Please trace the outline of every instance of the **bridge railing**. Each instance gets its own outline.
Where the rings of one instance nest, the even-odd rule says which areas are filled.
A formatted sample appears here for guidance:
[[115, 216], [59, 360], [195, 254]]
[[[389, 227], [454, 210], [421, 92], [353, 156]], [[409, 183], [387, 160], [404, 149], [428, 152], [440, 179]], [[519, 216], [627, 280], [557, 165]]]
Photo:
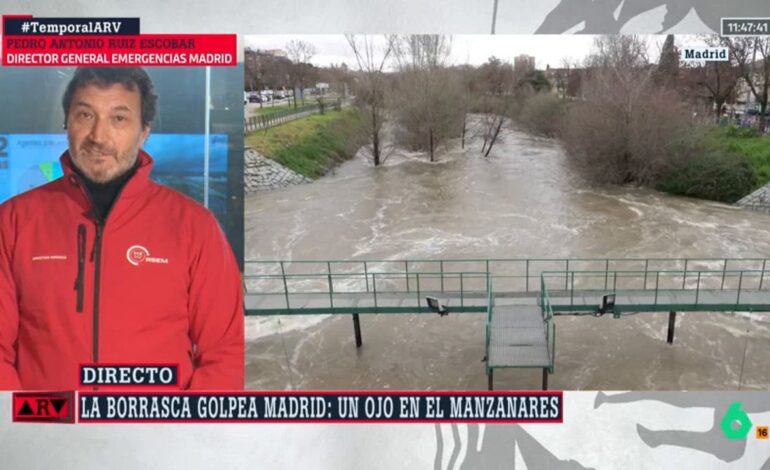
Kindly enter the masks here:
[[[767, 258], [533, 258], [516, 259], [448, 259], [432, 260], [422, 259], [400, 260], [307, 260], [285, 261], [246, 261], [244, 276], [245, 294], [260, 294], [265, 285], [261, 276], [268, 274], [314, 276], [331, 274], [335, 279], [338, 274], [359, 275], [361, 280], [371, 279], [370, 273], [386, 274], [397, 279], [399, 275], [411, 284], [405, 287], [408, 292], [413, 289], [414, 273], [438, 273], [438, 291], [443, 292], [450, 289], [442, 273], [473, 272], [488, 272], [495, 280], [495, 289], [499, 296], [508, 293], [535, 294], [539, 291], [541, 274], [545, 272], [596, 271], [607, 274], [607, 288], [611, 287], [609, 273], [625, 271], [643, 272], [649, 280], [657, 272], [669, 271], [684, 272], [686, 277], [698, 271], [719, 271], [723, 272], [745, 270], [765, 272], [770, 266]], [[564, 277], [563, 291], [569, 288], [569, 278]], [[478, 290], [485, 293], [485, 286], [480, 286]], [[370, 284], [363, 287], [372, 290]]]
[[[427, 311], [424, 296], [440, 294], [449, 299], [453, 299], [451, 306], [466, 307], [470, 297], [483, 302], [486, 298], [488, 289], [488, 276], [486, 272], [424, 272], [404, 273], [390, 272], [340, 273], [331, 271], [315, 274], [289, 274], [284, 267], [282, 273], [251, 275], [244, 281], [251, 283], [252, 295], [272, 299], [265, 303], [267, 310], [285, 310], [300, 309], [307, 305], [332, 309], [342, 307], [350, 307], [350, 302], [353, 298], [357, 305], [367, 305], [374, 308], [393, 306], [394, 301], [417, 312]], [[308, 298], [319, 299], [319, 301], [307, 302]]]
[[546, 337], [546, 344], [548, 345], [549, 359], [550, 363], [549, 370], [550, 374], [554, 372], [555, 356], [555, 325], [553, 308], [551, 303], [550, 296], [543, 277], [541, 277], [540, 304], [543, 318]]
[[597, 292], [597, 298], [604, 294], [616, 294], [616, 303], [623, 303], [619, 295], [631, 296], [628, 301], [638, 305], [659, 306], [667, 308], [672, 305], [679, 305], [745, 306], [749, 307], [770, 303], [767, 295], [758, 298], [756, 294], [762, 291], [770, 291], [770, 274], [763, 270], [692, 269], [688, 270], [652, 270], [640, 271], [624, 270], [602, 271], [562, 271], [542, 273], [542, 289], [550, 291], [553, 304], [580, 307], [585, 306], [587, 292]]
[[487, 294], [486, 331], [485, 349], [486, 367], [486, 372], [488, 376], [490, 372], [489, 362], [490, 358], [490, 349], [491, 335], [492, 333], [491, 328], [493, 316], [494, 298], [492, 280], [488, 274], [486, 277], [487, 283]]

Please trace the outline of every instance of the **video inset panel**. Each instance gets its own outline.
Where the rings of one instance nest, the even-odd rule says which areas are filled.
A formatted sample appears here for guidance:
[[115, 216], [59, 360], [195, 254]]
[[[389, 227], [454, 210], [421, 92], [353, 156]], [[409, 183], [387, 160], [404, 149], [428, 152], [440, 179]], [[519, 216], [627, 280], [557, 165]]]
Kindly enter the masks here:
[[[767, 359], [765, 322], [770, 300], [767, 272], [770, 228], [767, 103], [758, 86], [770, 80], [770, 40], [762, 36], [557, 36], [343, 35], [246, 36], [244, 78], [247, 364], [248, 388], [316, 388], [473, 389], [484, 388], [635, 389], [640, 390], [766, 388], [770, 378], [762, 365]], [[723, 364], [743, 364], [741, 371]]]

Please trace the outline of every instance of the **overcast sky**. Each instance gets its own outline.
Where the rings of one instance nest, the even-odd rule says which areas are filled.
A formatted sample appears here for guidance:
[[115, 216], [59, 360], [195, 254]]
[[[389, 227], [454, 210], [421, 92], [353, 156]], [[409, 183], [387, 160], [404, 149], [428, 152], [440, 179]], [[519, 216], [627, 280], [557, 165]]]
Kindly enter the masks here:
[[[452, 65], [466, 64], [480, 65], [493, 55], [504, 60], [512, 62], [514, 57], [523, 54], [535, 56], [537, 69], [545, 69], [547, 64], [553, 67], [561, 67], [565, 58], [572, 63], [583, 60], [591, 51], [593, 42], [596, 36], [583, 35], [455, 35], [452, 38], [452, 49], [450, 59]], [[344, 35], [246, 35], [245, 46], [254, 49], [286, 49], [286, 44], [292, 40], [301, 40], [314, 44], [317, 51], [311, 62], [318, 67], [345, 62], [352, 68], [356, 68], [356, 62]], [[656, 61], [665, 36], [644, 36], [649, 45], [649, 53], [651, 60]], [[700, 44], [700, 39], [694, 36], [676, 36], [677, 45], [686, 44], [691, 45]], [[382, 36], [373, 36], [382, 42]]]

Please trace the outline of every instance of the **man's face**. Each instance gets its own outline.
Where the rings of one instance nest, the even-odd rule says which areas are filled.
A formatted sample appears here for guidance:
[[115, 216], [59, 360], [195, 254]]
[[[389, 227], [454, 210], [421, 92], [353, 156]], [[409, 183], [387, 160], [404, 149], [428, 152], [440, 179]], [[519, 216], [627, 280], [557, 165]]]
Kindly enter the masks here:
[[106, 183], [125, 173], [134, 165], [139, 151], [149, 132], [149, 127], [142, 126], [141, 115], [141, 99], [138, 89], [130, 90], [121, 84], [102, 86], [95, 84], [89, 84], [74, 91], [67, 118], [67, 133], [70, 156], [74, 165], [90, 180], [99, 183]]

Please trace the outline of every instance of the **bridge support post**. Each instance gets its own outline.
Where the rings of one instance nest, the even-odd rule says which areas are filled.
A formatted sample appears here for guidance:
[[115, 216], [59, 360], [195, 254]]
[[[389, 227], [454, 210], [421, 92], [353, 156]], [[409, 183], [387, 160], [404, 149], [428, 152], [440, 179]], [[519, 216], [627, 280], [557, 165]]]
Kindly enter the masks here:
[[359, 348], [362, 346], [362, 337], [360, 325], [359, 314], [352, 314], [353, 320], [355, 339], [356, 347]]
[[673, 344], [675, 329], [676, 312], [672, 310], [669, 314], [668, 326], [667, 343], [669, 344]]
[[488, 390], [491, 391], [493, 390], [493, 369], [490, 369], [488, 373]]
[[543, 367], [542, 372], [542, 390], [548, 390], [548, 369]]

